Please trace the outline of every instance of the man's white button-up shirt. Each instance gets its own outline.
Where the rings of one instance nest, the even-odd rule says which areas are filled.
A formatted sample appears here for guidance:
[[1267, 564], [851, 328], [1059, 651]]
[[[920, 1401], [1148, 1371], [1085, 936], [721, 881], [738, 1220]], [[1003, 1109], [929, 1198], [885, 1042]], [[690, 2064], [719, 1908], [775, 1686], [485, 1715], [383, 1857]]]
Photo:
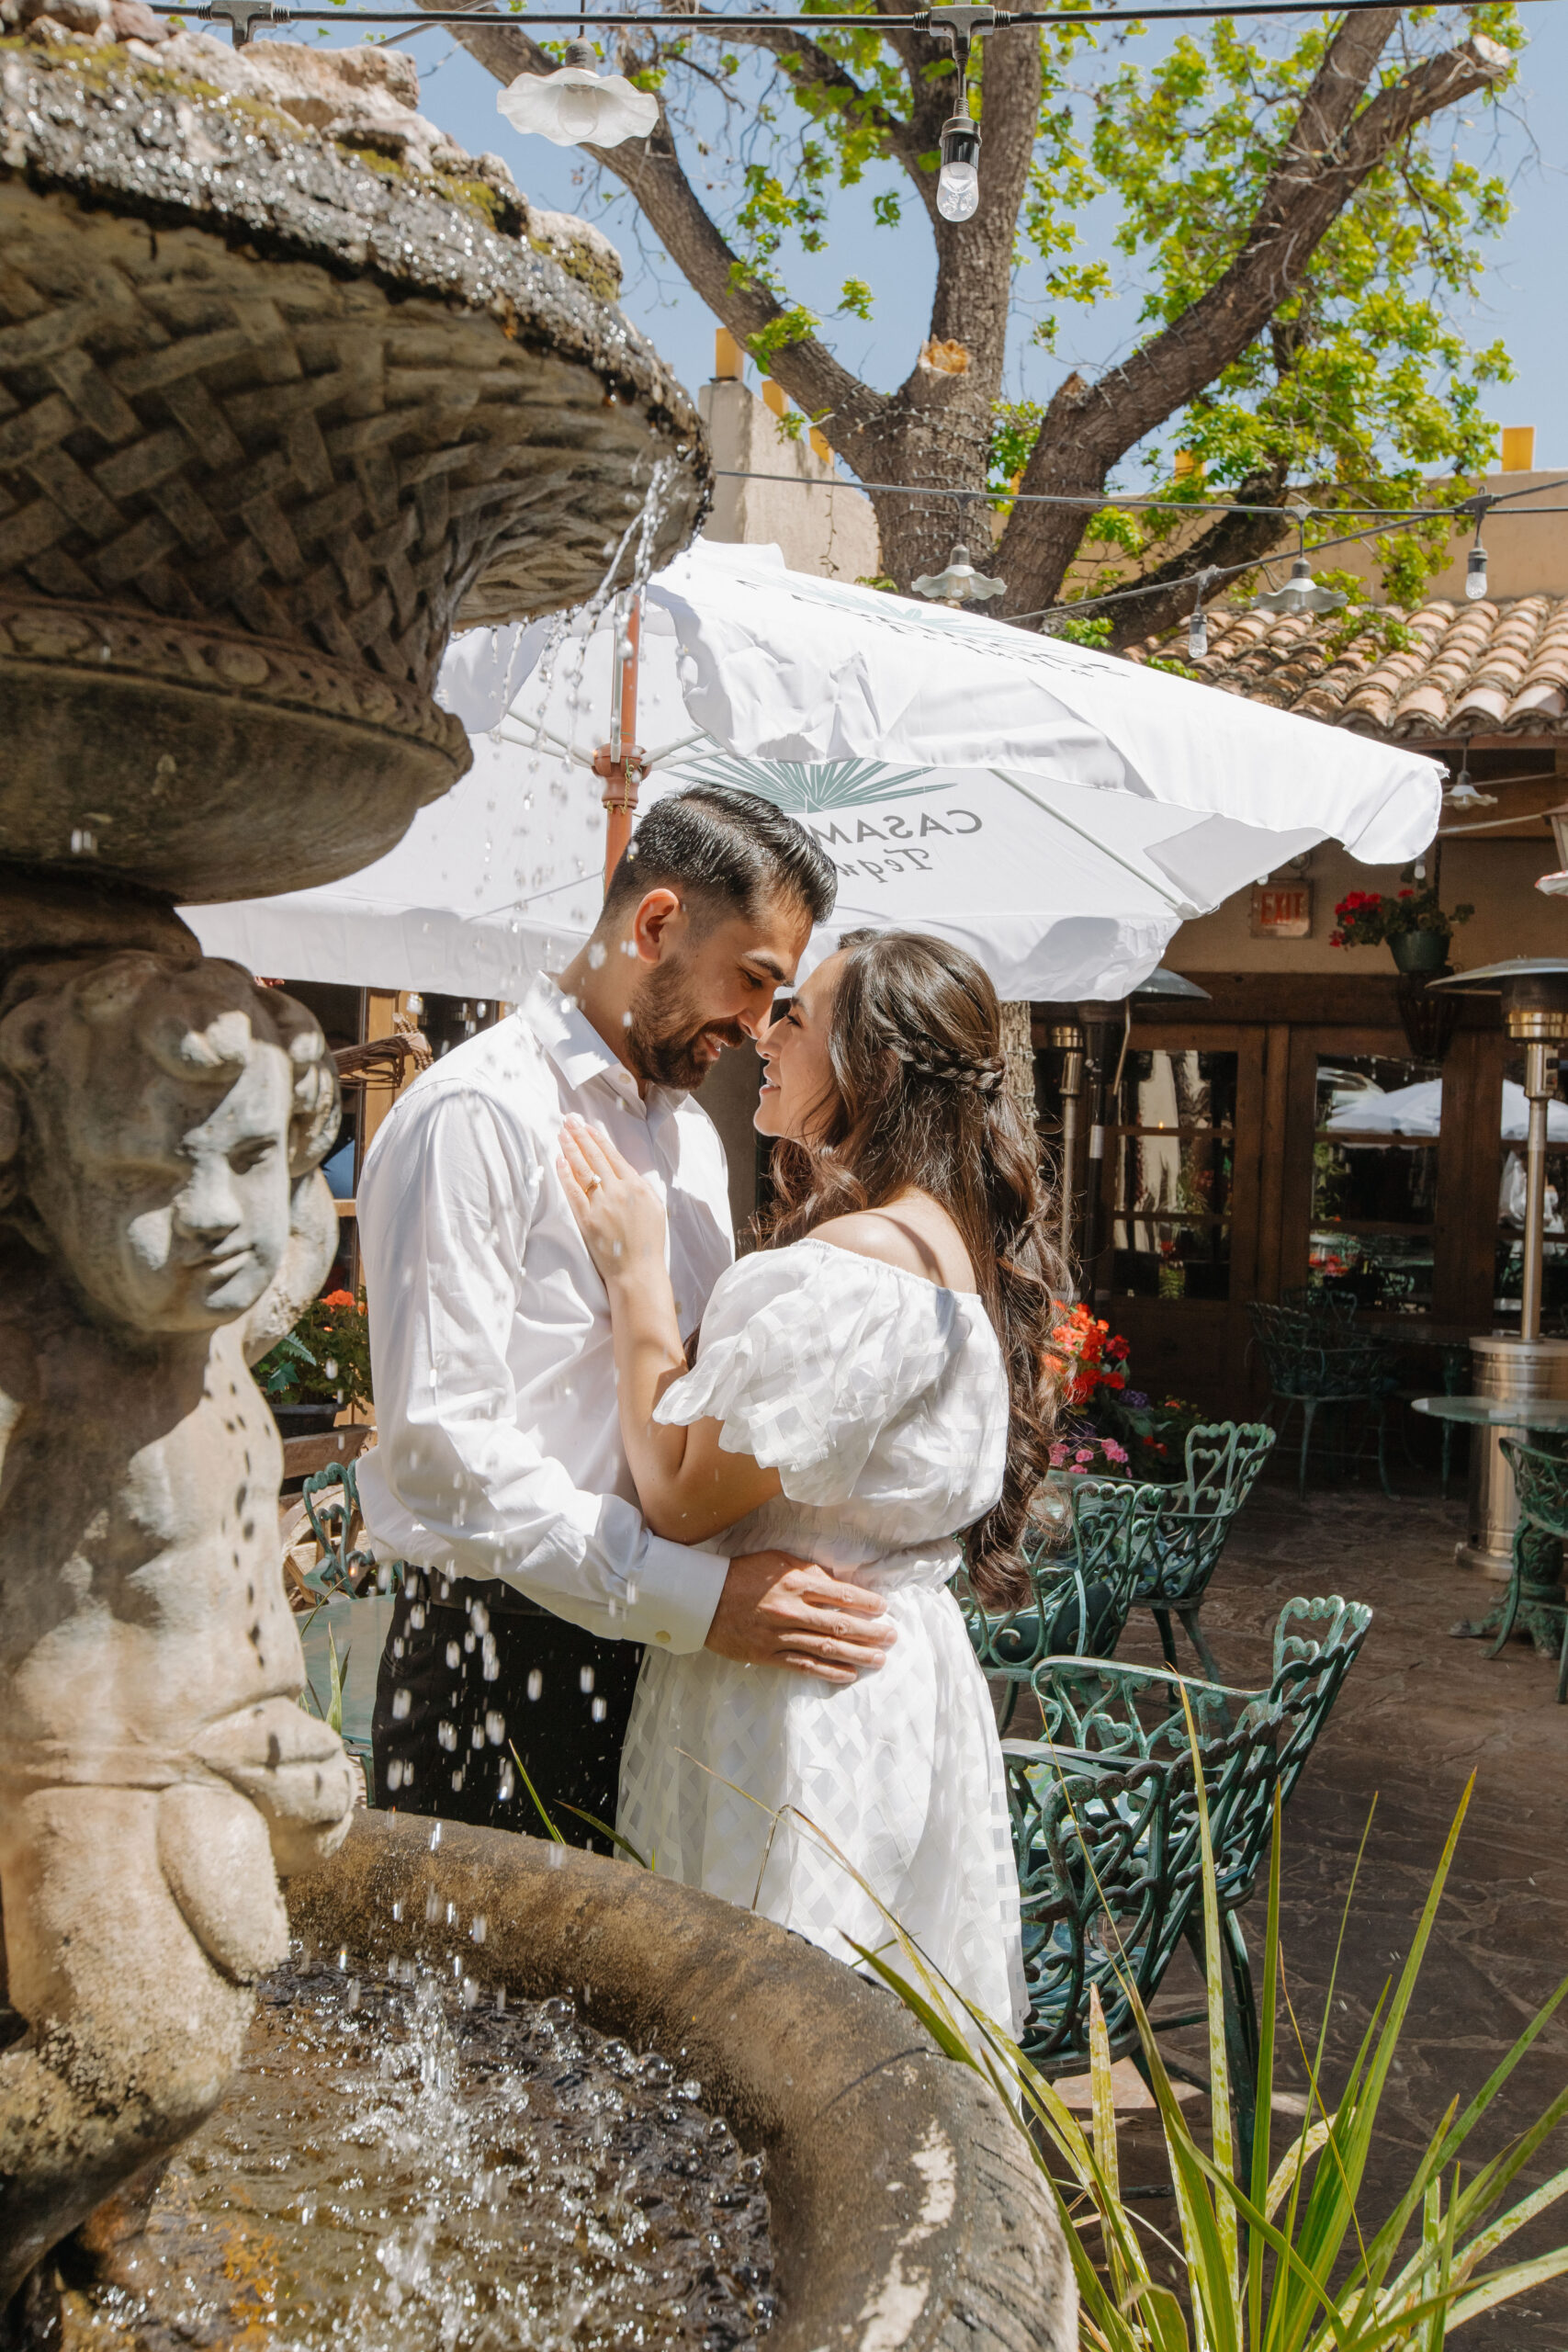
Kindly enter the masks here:
[[687, 1652], [703, 1646], [728, 1566], [723, 1558], [653, 1537], [642, 1522], [620, 1435], [608, 1299], [570, 1211], [556, 1166], [561, 1125], [568, 1113], [602, 1124], [625, 1158], [650, 1179], [666, 1204], [669, 1261], [682, 1332], [695, 1332], [715, 1281], [734, 1257], [724, 1150], [711, 1121], [689, 1095], [652, 1087], [646, 1098], [581, 1012], [549, 980], [538, 979], [513, 1015], [446, 1056], [394, 1106], [370, 1148], [357, 1190], [358, 1227], [367, 1296], [378, 1440], [358, 1466], [361, 1504], [376, 1555], [506, 1583], [589, 1632]]

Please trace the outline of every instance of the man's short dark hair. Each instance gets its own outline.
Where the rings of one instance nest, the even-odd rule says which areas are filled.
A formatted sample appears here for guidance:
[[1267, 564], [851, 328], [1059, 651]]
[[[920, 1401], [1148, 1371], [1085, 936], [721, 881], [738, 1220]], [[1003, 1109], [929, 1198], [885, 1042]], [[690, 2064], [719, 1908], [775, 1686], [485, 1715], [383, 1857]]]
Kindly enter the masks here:
[[824, 922], [834, 907], [838, 874], [830, 859], [806, 829], [762, 797], [726, 786], [703, 784], [659, 800], [640, 820], [631, 843], [617, 865], [606, 892], [604, 915], [611, 918], [654, 888], [668, 888], [710, 905], [714, 910], [756, 916], [773, 899], [783, 897], [796, 901], [814, 925]]

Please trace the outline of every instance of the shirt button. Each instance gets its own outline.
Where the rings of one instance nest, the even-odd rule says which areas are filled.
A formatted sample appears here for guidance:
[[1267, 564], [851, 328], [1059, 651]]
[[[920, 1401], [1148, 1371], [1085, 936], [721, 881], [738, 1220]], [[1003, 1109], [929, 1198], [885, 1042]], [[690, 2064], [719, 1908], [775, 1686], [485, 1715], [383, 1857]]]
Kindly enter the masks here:
[[657, 1644], [667, 1645], [671, 1644], [672, 1638], [670, 1633], [664, 1630], [658, 1630], [655, 1634], [653, 1638]]

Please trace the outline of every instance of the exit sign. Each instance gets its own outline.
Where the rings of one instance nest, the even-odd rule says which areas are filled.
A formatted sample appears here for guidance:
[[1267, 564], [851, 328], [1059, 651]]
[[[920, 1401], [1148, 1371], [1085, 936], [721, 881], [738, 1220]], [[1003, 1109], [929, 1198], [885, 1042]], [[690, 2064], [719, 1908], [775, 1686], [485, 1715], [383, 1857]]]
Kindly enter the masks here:
[[1312, 930], [1312, 884], [1301, 882], [1280, 887], [1271, 883], [1256, 885], [1253, 889], [1251, 928], [1254, 936], [1285, 939], [1307, 938]]

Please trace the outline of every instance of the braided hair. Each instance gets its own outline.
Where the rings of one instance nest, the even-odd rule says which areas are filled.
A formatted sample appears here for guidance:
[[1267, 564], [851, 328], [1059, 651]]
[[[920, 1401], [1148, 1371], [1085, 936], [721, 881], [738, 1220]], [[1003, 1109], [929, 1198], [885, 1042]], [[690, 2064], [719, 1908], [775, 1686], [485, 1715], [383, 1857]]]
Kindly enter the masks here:
[[821, 1106], [810, 1142], [780, 1137], [773, 1149], [773, 1203], [762, 1227], [766, 1246], [784, 1246], [840, 1215], [886, 1206], [915, 1190], [937, 1201], [952, 1217], [964, 1243], [1006, 1363], [1010, 1393], [1009, 1457], [1002, 1497], [964, 1535], [968, 1575], [976, 1594], [989, 1607], [1023, 1600], [1029, 1588], [1017, 1553], [1031, 1498], [1048, 1468], [1055, 1389], [1046, 1347], [1066, 1277], [1050, 1235], [1054, 1210], [1040, 1168], [1036, 1132], [1006, 1090], [998, 1001], [988, 977], [965, 951], [924, 933], [861, 931], [841, 939], [843, 966], [826, 1030], [834, 1099]]

